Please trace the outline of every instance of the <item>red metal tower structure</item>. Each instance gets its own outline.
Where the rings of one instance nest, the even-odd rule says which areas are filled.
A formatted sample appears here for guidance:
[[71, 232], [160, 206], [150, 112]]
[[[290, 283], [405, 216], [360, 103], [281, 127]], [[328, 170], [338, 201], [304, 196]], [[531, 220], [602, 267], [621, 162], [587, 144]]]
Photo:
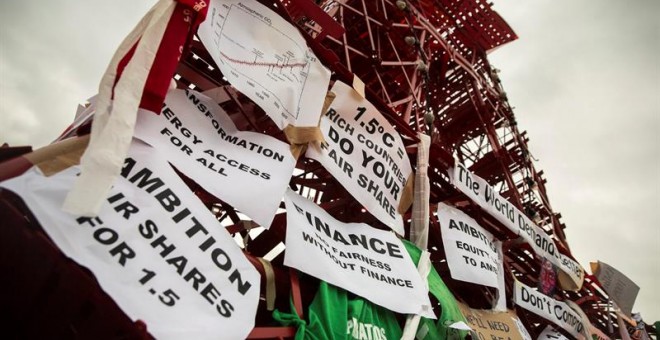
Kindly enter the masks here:
[[[354, 74], [365, 83], [366, 96], [401, 133], [411, 159], [415, 159], [417, 132], [428, 134], [432, 142], [430, 154], [431, 206], [447, 200], [458, 206], [505, 243], [505, 272], [510, 273], [507, 279], [507, 296], [511, 296], [513, 278], [536, 287], [540, 271], [540, 261], [529, 246], [517, 241], [514, 234], [451, 185], [447, 173], [457, 159], [498, 189], [500, 193], [551, 236], [564, 254], [571, 255], [560, 214], [553, 210], [547, 195], [543, 171], [537, 170], [527, 145], [528, 137], [518, 126], [495, 68], [490, 65], [487, 54], [518, 37], [487, 1], [480, 0], [334, 0], [313, 2], [309, 0], [259, 0], [264, 4], [298, 26], [321, 61], [333, 71], [333, 79], [351, 84]], [[261, 272], [265, 270], [258, 258], [268, 257], [275, 271], [277, 307], [287, 307], [291, 295], [300, 315], [313, 293], [309, 284], [283, 266], [283, 249], [286, 221], [284, 213], [277, 215], [271, 227], [256, 236], [248, 231], [255, 225], [228, 205], [207, 193], [193, 182], [187, 182], [231, 233], [240, 234], [245, 241], [245, 254]], [[267, 133], [285, 140], [284, 136], [260, 108], [226, 82], [202, 44], [194, 39], [187, 53], [181, 60], [175, 78], [179, 87], [203, 91], [219, 87], [232, 99], [222, 105], [240, 129]], [[376, 227], [387, 228], [364, 210], [320, 164], [302, 157], [297, 164], [298, 171], [289, 184], [292, 188], [310, 197], [339, 220], [346, 222], [364, 222]], [[495, 295], [492, 288], [451, 280], [443, 251], [437, 218], [431, 215], [429, 247], [433, 264], [457, 297], [475, 308], [489, 308]], [[583, 286], [578, 292], [557, 290], [555, 298], [574, 300], [586, 313], [594, 325], [607, 332], [608, 315], [605, 309], [607, 298], [588, 274]], [[275, 326], [264, 302], [260, 306], [253, 338], [292, 337], [295, 329]], [[542, 331], [548, 322], [519, 308], [516, 312], [533, 336]], [[115, 310], [115, 306], [105, 298], [94, 298], [95, 308]], [[66, 289], [73, 281], [62, 278], [58, 284]], [[57, 291], [42, 292], [44, 288], [34, 287], [34, 292], [54, 295]], [[407, 231], [410, 226], [410, 211], [404, 218]], [[263, 281], [262, 294], [272, 294]], [[113, 316], [120, 325], [127, 321]], [[78, 269], [74, 277], [85, 276]], [[42, 247], [47, 248], [47, 241], [40, 240]], [[516, 308], [509, 300], [508, 308]]]

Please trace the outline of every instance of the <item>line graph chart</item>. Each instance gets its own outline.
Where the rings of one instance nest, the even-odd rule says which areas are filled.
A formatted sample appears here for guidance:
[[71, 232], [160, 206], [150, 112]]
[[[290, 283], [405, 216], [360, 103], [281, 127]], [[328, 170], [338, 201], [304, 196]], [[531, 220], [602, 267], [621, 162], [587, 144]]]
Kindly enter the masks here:
[[289, 124], [300, 126], [311, 126], [316, 125], [329, 80], [330, 73], [317, 59], [295, 27], [264, 6], [255, 1], [218, 0], [211, 2], [210, 10], [211, 16], [200, 28], [199, 33], [200, 39], [207, 48], [223, 73], [230, 83], [256, 103], [282, 128]]

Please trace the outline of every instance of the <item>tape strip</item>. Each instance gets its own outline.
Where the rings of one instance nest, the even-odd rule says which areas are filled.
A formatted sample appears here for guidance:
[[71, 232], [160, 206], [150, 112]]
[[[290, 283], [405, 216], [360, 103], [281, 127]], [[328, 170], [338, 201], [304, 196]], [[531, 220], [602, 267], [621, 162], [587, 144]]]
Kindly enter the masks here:
[[[303, 154], [310, 143], [318, 150], [320, 151], [321, 145], [325, 143], [325, 140], [319, 126], [311, 127], [298, 127], [288, 124], [283, 131], [290, 144], [290, 148], [293, 156], [296, 160]], [[337, 95], [329, 90], [326, 95], [319, 120], [328, 109]]]
[[400, 201], [397, 209], [398, 213], [403, 215], [410, 207], [413, 203], [414, 183], [414, 173], [411, 173], [408, 178], [402, 192]]
[[427, 249], [428, 243], [428, 237], [429, 219], [430, 213], [429, 209], [430, 191], [430, 185], [428, 175], [428, 165], [430, 142], [430, 136], [418, 132], [419, 141], [417, 145], [417, 165], [414, 186], [412, 220], [410, 232], [410, 239], [419, 249]]
[[46, 146], [24, 156], [29, 161], [40, 169], [43, 174], [47, 177], [51, 176], [72, 166], [80, 163], [80, 159], [89, 141], [89, 135], [86, 136], [70, 138], [57, 143]]
[[274, 271], [271, 262], [262, 258], [257, 258], [263, 266], [266, 279], [266, 296], [267, 310], [272, 312], [275, 308], [276, 292], [276, 283]]
[[[139, 106], [146, 81], [170, 18], [176, 6], [176, 1], [160, 0], [147, 14], [123, 42], [113, 58], [100, 83], [97, 111], [94, 118], [90, 143], [81, 160], [81, 174], [65, 200], [63, 210], [74, 214], [86, 216], [95, 216], [103, 203], [107, 193], [120, 171], [131, 142]], [[126, 66], [114, 89], [115, 100], [111, 103], [114, 83], [119, 62], [137, 42], [137, 46], [131, 59]]]
[[356, 75], [355, 74], [353, 78], [353, 82], [352, 86], [355, 91], [363, 98], [365, 98], [365, 85], [363, 81]]

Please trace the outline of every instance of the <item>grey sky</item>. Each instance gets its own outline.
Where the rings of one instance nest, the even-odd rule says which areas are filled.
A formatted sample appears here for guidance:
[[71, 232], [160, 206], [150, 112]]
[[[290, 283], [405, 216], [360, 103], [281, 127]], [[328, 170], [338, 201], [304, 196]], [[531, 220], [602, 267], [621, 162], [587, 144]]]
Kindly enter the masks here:
[[660, 320], [660, 198], [660, 72], [658, 60], [660, 53], [660, 2], [653, 0], [619, 1], [588, 0], [582, 1], [544, 1], [500, 0], [493, 5], [518, 34], [520, 38], [492, 53], [491, 62], [502, 71], [500, 75], [521, 128], [529, 131], [531, 153], [538, 159], [537, 167], [545, 171], [549, 197], [554, 210], [561, 212], [573, 254], [583, 266], [588, 267], [590, 261], [600, 260], [614, 266], [642, 287], [633, 311], [640, 311], [647, 322]]
[[[519, 40], [502, 47], [491, 55], [492, 63], [502, 70], [501, 77], [522, 129], [529, 130], [532, 154], [539, 159], [538, 168], [545, 170], [552, 207], [564, 215], [569, 243], [576, 258], [585, 268], [591, 260], [601, 260], [624, 272], [642, 288], [635, 307], [649, 323], [660, 319], [660, 227], [660, 133], [660, 70], [658, 64], [660, 49], [660, 2], [656, 0], [617, 1], [591, 0], [576, 1], [560, 0], [499, 0], [494, 6], [519, 35]], [[72, 120], [77, 104], [95, 93], [101, 76], [112, 54], [122, 39], [153, 3], [145, 0], [85, 1], [12, 1], [0, 1], [0, 141], [16, 145], [42, 146], [53, 140]]]

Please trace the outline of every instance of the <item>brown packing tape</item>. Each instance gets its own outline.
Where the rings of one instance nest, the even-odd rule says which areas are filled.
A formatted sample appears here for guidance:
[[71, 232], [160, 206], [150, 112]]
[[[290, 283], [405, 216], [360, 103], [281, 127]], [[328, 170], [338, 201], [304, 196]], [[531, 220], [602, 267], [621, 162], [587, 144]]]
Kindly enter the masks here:
[[405, 185], [401, 195], [401, 199], [397, 209], [398, 213], [402, 215], [409, 209], [413, 202], [414, 198], [414, 173], [411, 173], [408, 178]]
[[71, 138], [44, 147], [24, 156], [29, 161], [40, 169], [46, 177], [51, 176], [72, 166], [80, 163], [80, 159], [86, 148], [89, 142], [89, 135]]
[[[318, 126], [314, 127], [298, 127], [291, 125], [287, 125], [283, 131], [289, 142], [292, 155], [297, 159], [304, 153], [309, 143], [310, 143], [319, 151], [322, 144], [326, 142]], [[320, 118], [328, 109], [332, 102], [337, 95], [329, 90], [326, 95], [319, 119], [320, 123]]]
[[273, 311], [275, 307], [276, 291], [276, 283], [274, 271], [272, 265], [269, 261], [262, 258], [257, 258], [263, 266], [266, 279], [266, 295], [267, 311]]
[[297, 127], [289, 125], [283, 130], [289, 142], [291, 151], [294, 157], [297, 159], [303, 154], [306, 149], [308, 144], [312, 143], [315, 147], [320, 148], [321, 143], [325, 143], [325, 141], [319, 127]]
[[365, 98], [365, 85], [363, 81], [356, 75], [354, 75], [353, 80], [352, 86], [355, 91], [363, 98]]

